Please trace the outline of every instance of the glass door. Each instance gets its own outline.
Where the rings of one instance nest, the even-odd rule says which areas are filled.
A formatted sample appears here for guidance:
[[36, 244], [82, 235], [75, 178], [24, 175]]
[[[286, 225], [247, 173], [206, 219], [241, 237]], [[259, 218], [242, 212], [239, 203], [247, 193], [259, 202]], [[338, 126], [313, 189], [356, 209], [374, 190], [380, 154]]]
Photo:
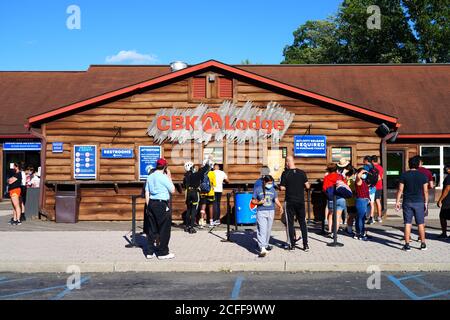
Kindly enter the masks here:
[[404, 151], [388, 151], [387, 156], [387, 171], [386, 169], [387, 179], [388, 199], [395, 199], [396, 193], [399, 183], [399, 179], [404, 170], [404, 162], [405, 156]]

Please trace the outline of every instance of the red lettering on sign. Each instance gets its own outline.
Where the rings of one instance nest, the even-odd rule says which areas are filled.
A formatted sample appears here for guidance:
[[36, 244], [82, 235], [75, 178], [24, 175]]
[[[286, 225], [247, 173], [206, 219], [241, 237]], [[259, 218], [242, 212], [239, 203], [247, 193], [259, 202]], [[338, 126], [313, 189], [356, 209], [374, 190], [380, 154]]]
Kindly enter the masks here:
[[186, 116], [186, 122], [185, 120], [186, 126], [186, 130], [190, 130], [192, 127], [192, 130], [195, 130], [195, 122], [197, 121], [198, 117], [199, 116], [192, 116], [194, 117], [188, 116]]
[[183, 116], [172, 116], [172, 130], [179, 130], [183, 129]]
[[284, 126], [284, 121], [282, 120], [277, 120], [275, 121], [274, 122], [274, 129], [281, 131], [284, 130], [285, 124]]
[[158, 130], [165, 131], [166, 131], [171, 127], [168, 125], [163, 126], [162, 121], [169, 121], [169, 117], [167, 116], [159, 116], [157, 120], [157, 126]]

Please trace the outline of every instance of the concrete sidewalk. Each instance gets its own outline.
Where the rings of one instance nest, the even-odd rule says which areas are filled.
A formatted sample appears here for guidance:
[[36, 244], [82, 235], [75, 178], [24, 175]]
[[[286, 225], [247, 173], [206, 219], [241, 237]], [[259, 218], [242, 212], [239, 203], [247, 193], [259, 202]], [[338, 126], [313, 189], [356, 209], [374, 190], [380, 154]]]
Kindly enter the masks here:
[[[343, 235], [339, 235], [339, 241], [345, 244], [343, 248], [336, 248], [326, 246], [332, 240], [319, 234], [317, 229], [310, 233], [310, 243], [311, 251], [307, 253], [300, 249], [290, 252], [281, 248], [287, 235], [279, 229], [273, 232], [275, 248], [264, 258], [258, 258], [256, 252], [255, 233], [251, 230], [243, 230], [232, 234], [233, 243], [222, 242], [226, 236], [225, 230], [221, 229], [209, 233], [205, 229], [193, 235], [188, 234], [175, 228], [170, 243], [171, 252], [175, 253], [176, 258], [168, 261], [150, 260], [145, 259], [142, 248], [125, 248], [130, 236], [128, 231], [47, 231], [23, 232], [18, 230], [0, 232], [0, 272], [66, 272], [68, 265], [78, 265], [82, 272], [120, 272], [131, 271], [173, 272], [269, 271], [287, 271], [291, 272], [312, 271], [356, 271], [365, 272], [369, 266], [375, 265], [384, 271], [450, 271], [450, 240], [441, 241], [436, 238], [440, 231], [436, 228], [428, 228], [427, 234], [428, 251], [418, 251], [420, 243], [413, 241], [411, 252], [404, 252], [400, 250], [402, 246], [402, 233], [397, 226], [371, 226], [372, 241], [364, 242]], [[145, 246], [146, 238], [138, 233], [137, 242]]]

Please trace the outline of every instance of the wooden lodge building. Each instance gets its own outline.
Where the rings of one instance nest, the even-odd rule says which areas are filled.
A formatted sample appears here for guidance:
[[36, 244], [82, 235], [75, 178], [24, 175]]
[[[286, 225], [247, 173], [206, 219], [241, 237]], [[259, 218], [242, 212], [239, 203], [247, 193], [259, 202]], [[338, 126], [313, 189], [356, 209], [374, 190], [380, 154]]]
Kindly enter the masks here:
[[[318, 154], [298, 154], [294, 159], [313, 182], [323, 178], [326, 164], [346, 156], [355, 166], [361, 166], [364, 155], [379, 155], [385, 168], [386, 198], [391, 197], [400, 173], [407, 169], [407, 158], [417, 154], [424, 156], [426, 165], [434, 173], [438, 194], [442, 186], [444, 164], [450, 161], [450, 64], [378, 65], [228, 65], [212, 60], [174, 71], [168, 65], [131, 66], [93, 65], [85, 72], [0, 72], [0, 127], [1, 187], [4, 194], [6, 176], [12, 162], [23, 161], [42, 169], [40, 211], [50, 220], [55, 219], [55, 191], [73, 185], [79, 186], [81, 194], [79, 220], [127, 220], [131, 218], [131, 195], [141, 194], [146, 160], [150, 161], [160, 154], [168, 160], [175, 182], [181, 182], [184, 172], [182, 161], [194, 158], [197, 165], [209, 153], [222, 164], [232, 183], [224, 189], [250, 186], [258, 177], [262, 164], [268, 162], [276, 177], [280, 172], [286, 154], [297, 152], [296, 139], [314, 137], [326, 143]], [[274, 141], [270, 136], [266, 143], [254, 145], [244, 138], [244, 142], [210, 139], [207, 143], [177, 138], [169, 124], [171, 117], [167, 116], [158, 125], [157, 116], [179, 114], [205, 105], [218, 112], [225, 102], [241, 108], [248, 102], [261, 111], [275, 104], [275, 113], [266, 119], [272, 119], [279, 112], [293, 116], [283, 130], [278, 151], [270, 151]], [[174, 219], [179, 218], [184, 208], [184, 194], [177, 193], [173, 199]], [[230, 160], [230, 146], [246, 150], [238, 159]], [[142, 217], [143, 199], [138, 199], [138, 217]], [[188, 152], [176, 152], [181, 145], [189, 146]], [[243, 137], [238, 130], [235, 139]]]

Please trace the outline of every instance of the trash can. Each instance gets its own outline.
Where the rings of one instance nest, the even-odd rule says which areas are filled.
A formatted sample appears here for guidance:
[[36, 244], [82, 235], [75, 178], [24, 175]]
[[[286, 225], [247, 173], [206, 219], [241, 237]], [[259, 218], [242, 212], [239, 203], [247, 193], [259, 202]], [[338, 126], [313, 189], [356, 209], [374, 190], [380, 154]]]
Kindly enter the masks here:
[[55, 204], [56, 222], [59, 223], [78, 223], [79, 207], [80, 201], [81, 199], [79, 185], [65, 185], [63, 186], [56, 186]]
[[256, 210], [257, 206], [251, 203], [253, 192], [235, 192], [235, 204], [236, 220], [237, 224], [256, 224], [257, 220], [256, 216], [258, 211]]
[[28, 188], [26, 193], [25, 212], [28, 217], [35, 218], [39, 216], [39, 204], [40, 188]]

